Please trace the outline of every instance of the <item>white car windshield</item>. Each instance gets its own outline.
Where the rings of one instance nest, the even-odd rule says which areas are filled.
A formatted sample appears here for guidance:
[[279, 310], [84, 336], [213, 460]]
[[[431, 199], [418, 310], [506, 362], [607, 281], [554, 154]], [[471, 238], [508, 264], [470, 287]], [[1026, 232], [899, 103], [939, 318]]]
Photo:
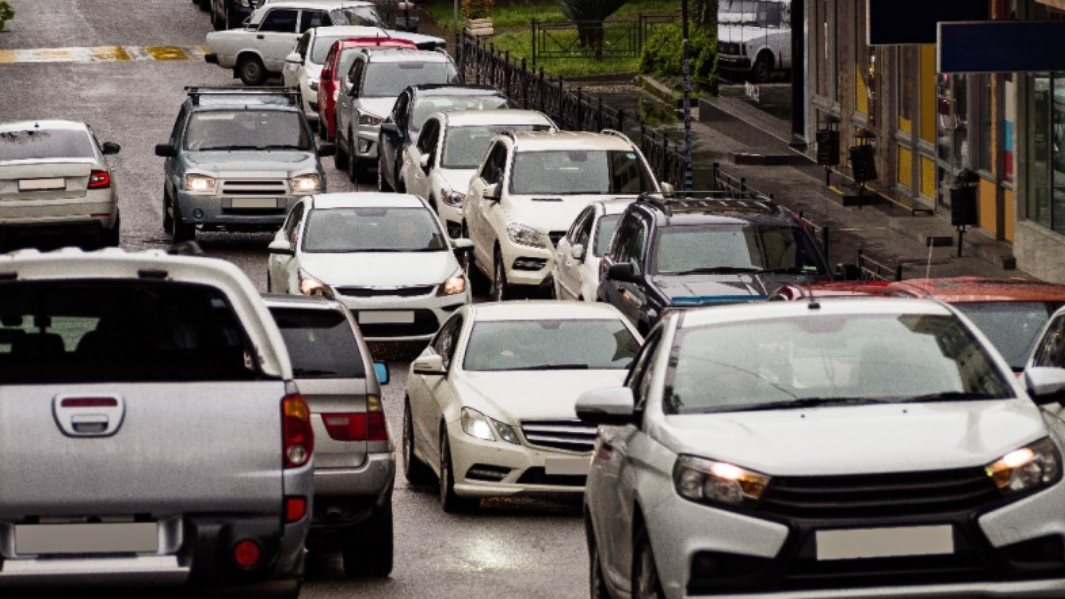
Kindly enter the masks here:
[[312, 147], [308, 129], [302, 125], [300, 113], [293, 111], [259, 110], [211, 110], [193, 114], [186, 129], [184, 144], [185, 149], [193, 151], [222, 150], [291, 150], [308, 151]]
[[1013, 397], [1010, 385], [994, 366], [984, 348], [954, 316], [921, 315], [822, 314], [812, 309], [806, 316], [688, 328], [680, 332], [674, 346], [664, 399], [665, 412], [675, 414], [778, 409], [827, 404], [999, 399]]
[[619, 319], [561, 320], [545, 319], [522, 321], [482, 321], [475, 324], [468, 341], [463, 368], [469, 371], [558, 370], [626, 369], [640, 348], [639, 343]]
[[412, 130], [417, 131], [433, 113], [438, 112], [462, 110], [483, 110], [505, 108], [509, 106], [508, 99], [501, 94], [497, 95], [483, 94], [485, 95], [437, 96], [420, 97], [415, 104], [411, 124]]
[[424, 252], [445, 251], [449, 248], [440, 227], [427, 209], [417, 208], [366, 207], [354, 208], [319, 209], [311, 211], [305, 228], [302, 250], [309, 253], [386, 252]]
[[443, 154], [442, 167], [452, 169], [474, 169], [480, 164], [489, 143], [494, 136], [506, 130], [517, 132], [526, 131], [547, 131], [553, 128], [548, 125], [488, 125], [484, 126], [474, 126], [452, 127], [447, 130], [443, 144]]
[[991, 302], [963, 302], [951, 304], [965, 314], [988, 338], [1003, 355], [1014, 370], [1019, 371], [1023, 369], [1037, 341], [1038, 336], [1053, 313], [1065, 303], [1061, 302], [1008, 302], [995, 301]]
[[95, 156], [92, 143], [87, 132], [83, 130], [59, 129], [33, 129], [29, 130], [0, 132], [0, 161], [58, 158], [91, 158]]
[[747, 272], [761, 272], [770, 271], [806, 275], [826, 274], [827, 270], [816, 249], [799, 227], [761, 225], [748, 223], [741, 226], [674, 226], [661, 228], [655, 243], [652, 272], [663, 275], [708, 274], [742, 271]]
[[518, 195], [545, 194], [559, 195], [580, 194], [636, 194], [655, 191], [652, 177], [644, 166], [637, 153], [632, 151], [574, 150], [532, 151], [522, 152], [514, 159], [511, 193]]
[[348, 7], [336, 9], [330, 13], [335, 25], [366, 26], [375, 27], [385, 27], [386, 25], [379, 15], [375, 6], [361, 6], [359, 7]]
[[364, 97], [398, 97], [407, 86], [434, 83], [458, 83], [458, 73], [452, 62], [438, 62], [400, 61], [398, 62], [373, 62], [368, 66], [360, 90], [360, 95]]

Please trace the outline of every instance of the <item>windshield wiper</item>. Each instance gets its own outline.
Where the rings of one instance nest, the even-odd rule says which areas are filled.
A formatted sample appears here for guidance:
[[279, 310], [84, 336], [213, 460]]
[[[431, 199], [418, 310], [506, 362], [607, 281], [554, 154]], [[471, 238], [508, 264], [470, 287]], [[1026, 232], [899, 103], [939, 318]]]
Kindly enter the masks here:
[[714, 410], [731, 412], [750, 411], [762, 411], [805, 408], [814, 407], [847, 406], [868, 405], [894, 402], [890, 400], [871, 398], [809, 397], [811, 398], [800, 398], [789, 400], [776, 401], [762, 404], [753, 404], [744, 406], [730, 407], [726, 410]]
[[305, 369], [297, 368], [293, 368], [293, 376], [314, 376], [333, 375], [337, 375], [338, 373], [332, 370], [316, 369], [309, 368]]
[[945, 400], [952, 401], [1009, 399], [995, 395], [983, 393], [975, 393], [955, 391], [948, 391], [944, 392], [933, 393], [911, 397], [901, 398], [896, 401], [901, 402], [925, 402]]
[[772, 274], [776, 273], [791, 274], [821, 274], [816, 270], [807, 270], [801, 267], [781, 267], [783, 268], [765, 269], [758, 272], [763, 273], [768, 273]]
[[526, 367], [512, 368], [508, 370], [520, 370], [524, 371], [531, 370], [585, 370], [590, 369], [590, 365], [586, 364], [579, 364], [575, 363], [573, 364], [544, 364]]
[[717, 267], [710, 267], [698, 268], [671, 274], [679, 276], [698, 274], [725, 274], [750, 273], [761, 272], [760, 268], [745, 267], [719, 266]]
[[263, 150], [296, 150], [305, 151], [309, 148], [302, 147], [298, 145], [286, 144], [274, 144], [272, 145], [260, 146], [256, 149]]

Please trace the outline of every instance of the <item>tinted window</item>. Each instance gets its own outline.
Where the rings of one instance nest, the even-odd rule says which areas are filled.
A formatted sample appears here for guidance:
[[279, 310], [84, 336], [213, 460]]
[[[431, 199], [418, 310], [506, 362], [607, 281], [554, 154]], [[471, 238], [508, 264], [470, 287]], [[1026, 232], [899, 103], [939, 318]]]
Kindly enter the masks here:
[[570, 150], [563, 151], [523, 152], [515, 162], [511, 187], [513, 193], [522, 195], [529, 194], [635, 194], [654, 190], [650, 173], [645, 169], [637, 153], [628, 151]]
[[212, 110], [193, 114], [187, 127], [184, 146], [186, 150], [198, 151], [247, 149], [252, 150], [280, 149], [311, 150], [311, 140], [298, 112], [290, 111], [262, 110], [244, 110], [234, 111]]
[[451, 127], [445, 134], [443, 164], [444, 168], [461, 169], [474, 169], [480, 164], [489, 143], [494, 136], [506, 130], [517, 132], [526, 131], [547, 131], [552, 128], [547, 125], [494, 125], [486, 126]]
[[313, 210], [309, 216], [304, 236], [303, 252], [385, 252], [442, 251], [447, 250], [448, 246], [435, 219], [429, 210], [421, 208], [346, 208]]
[[366, 97], [397, 97], [407, 86], [431, 83], [453, 83], [457, 81], [457, 72], [452, 62], [426, 62], [405, 61], [401, 62], [373, 62], [368, 65], [360, 91], [360, 95]]
[[58, 282], [9, 282], [0, 284], [0, 338], [9, 342], [0, 344], [0, 383], [33, 383], [119, 381], [210, 380], [243, 380], [256, 378], [255, 355], [236, 314], [223, 293], [210, 286], [159, 281], [66, 281]]
[[272, 32], [295, 33], [298, 17], [298, 11], [287, 9], [273, 9], [264, 18], [259, 27], [259, 31]]
[[754, 272], [768, 270], [814, 275], [826, 273], [826, 269], [817, 250], [800, 228], [785, 226], [769, 226], [746, 223], [741, 226], [673, 226], [660, 229], [655, 244], [652, 271], [661, 274], [681, 274], [703, 269], [739, 269]]
[[91, 140], [87, 132], [76, 130], [47, 129], [22, 131], [0, 132], [0, 161], [55, 158], [91, 158], [95, 156]]
[[483, 321], [475, 324], [468, 341], [463, 368], [474, 371], [596, 369], [626, 369], [641, 346], [620, 320], [543, 320], [532, 321]]
[[385, 24], [378, 14], [375, 6], [363, 6], [359, 7], [352, 7], [337, 9], [331, 12], [335, 26], [345, 24], [350, 25], [379, 27], [385, 27]]
[[476, 96], [431, 96], [419, 98], [416, 102], [411, 123], [411, 127], [415, 130], [419, 129], [433, 112], [438, 112], [462, 110], [483, 110], [505, 108], [509, 107], [508, 99], [500, 95], [480, 95]]
[[600, 218], [596, 232], [594, 255], [601, 256], [607, 252], [611, 238], [620, 218], [620, 215], [606, 215]]
[[271, 312], [284, 338], [292, 364], [294, 377], [299, 378], [341, 378], [366, 377], [363, 361], [353, 329], [343, 314], [332, 310], [283, 308], [271, 308]]
[[1055, 310], [1063, 305], [1059, 302], [966, 302], [951, 304], [961, 311], [985, 334], [1014, 370], [1020, 371], [1024, 367], [1043, 328]]

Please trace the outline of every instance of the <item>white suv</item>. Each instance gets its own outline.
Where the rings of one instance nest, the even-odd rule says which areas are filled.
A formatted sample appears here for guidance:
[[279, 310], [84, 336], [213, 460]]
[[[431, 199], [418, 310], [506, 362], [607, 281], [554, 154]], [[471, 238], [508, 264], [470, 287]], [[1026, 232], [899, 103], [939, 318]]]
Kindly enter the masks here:
[[463, 226], [474, 243], [474, 265], [492, 282], [492, 297], [498, 301], [513, 295], [513, 286], [538, 287], [550, 273], [556, 244], [565, 234], [577, 215], [592, 201], [619, 198], [636, 198], [640, 193], [659, 192], [660, 187], [639, 148], [624, 135], [615, 131], [598, 132], [503, 132], [491, 142], [476, 174], [471, 178], [463, 210]]

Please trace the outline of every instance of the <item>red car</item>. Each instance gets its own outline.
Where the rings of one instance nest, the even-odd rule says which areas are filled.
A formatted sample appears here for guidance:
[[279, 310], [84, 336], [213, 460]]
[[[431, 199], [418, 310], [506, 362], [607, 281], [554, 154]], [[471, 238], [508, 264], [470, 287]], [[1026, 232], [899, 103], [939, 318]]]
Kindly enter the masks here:
[[888, 283], [881, 281], [873, 281], [859, 280], [857, 281], [831, 281], [806, 284], [789, 283], [780, 287], [768, 297], [769, 301], [795, 301], [814, 298], [865, 296], [878, 296], [883, 295]]
[[319, 136], [328, 141], [335, 140], [335, 111], [338, 88], [338, 79], [347, 75], [358, 48], [371, 47], [392, 47], [418, 49], [416, 45], [408, 40], [393, 38], [353, 38], [334, 42], [324, 62], [318, 89], [319, 125]]
[[1031, 353], [1037, 338], [1053, 313], [1065, 304], [1065, 285], [1015, 278], [956, 277], [958, 278], [912, 279], [893, 283], [885, 288], [885, 295], [933, 298], [950, 304], [967, 316], [999, 350], [1016, 373], [1022, 371]]

